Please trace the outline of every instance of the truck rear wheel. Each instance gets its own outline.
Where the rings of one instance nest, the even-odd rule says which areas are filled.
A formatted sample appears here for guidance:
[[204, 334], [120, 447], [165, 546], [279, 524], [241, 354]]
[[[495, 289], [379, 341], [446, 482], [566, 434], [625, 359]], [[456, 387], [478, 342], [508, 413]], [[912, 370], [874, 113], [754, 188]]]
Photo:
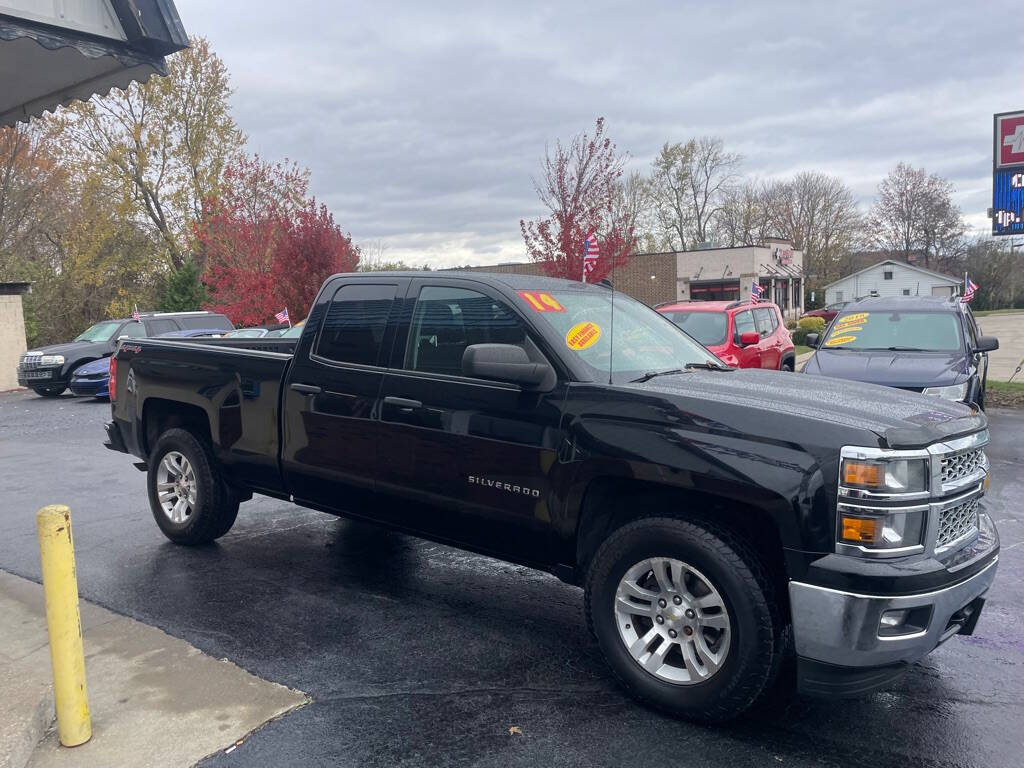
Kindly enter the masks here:
[[147, 481], [150, 504], [155, 520], [166, 537], [177, 544], [192, 545], [212, 542], [229, 531], [237, 516], [239, 501], [226, 484], [206, 445], [187, 430], [176, 428], [165, 431], [157, 441], [150, 456]]
[[586, 614], [590, 625], [616, 678], [637, 700], [698, 722], [714, 723], [732, 719], [751, 706], [777, 669], [779, 615], [773, 601], [771, 588], [755, 556], [728, 535], [678, 518], [654, 517], [632, 522], [614, 532], [600, 547], [590, 566], [586, 586]]

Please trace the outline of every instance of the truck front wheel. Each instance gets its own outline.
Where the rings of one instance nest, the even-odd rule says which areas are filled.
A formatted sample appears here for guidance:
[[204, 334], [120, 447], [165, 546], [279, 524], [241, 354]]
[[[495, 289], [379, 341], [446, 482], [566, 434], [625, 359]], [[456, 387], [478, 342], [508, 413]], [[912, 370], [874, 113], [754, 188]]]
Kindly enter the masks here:
[[190, 545], [209, 543], [228, 532], [236, 519], [239, 506], [238, 497], [231, 492], [206, 446], [187, 430], [176, 428], [165, 431], [157, 441], [150, 455], [147, 483], [151, 508], [156, 522], [166, 537], [177, 544]]
[[776, 667], [779, 616], [772, 599], [771, 587], [754, 555], [723, 531], [714, 531], [682, 519], [657, 517], [632, 522], [614, 532], [600, 547], [590, 566], [586, 587], [586, 609], [588, 621], [616, 678], [636, 698], [659, 709], [700, 722], [713, 723], [731, 719], [746, 710], [765, 688]]

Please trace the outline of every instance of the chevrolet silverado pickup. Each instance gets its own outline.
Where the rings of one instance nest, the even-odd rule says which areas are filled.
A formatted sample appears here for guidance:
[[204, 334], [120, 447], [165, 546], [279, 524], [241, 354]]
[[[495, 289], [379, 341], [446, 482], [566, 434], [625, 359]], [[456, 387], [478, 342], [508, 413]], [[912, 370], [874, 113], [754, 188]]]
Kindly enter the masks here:
[[256, 492], [333, 514], [384, 524], [415, 535], [545, 570], [583, 588], [587, 622], [617, 679], [639, 700], [690, 719], [713, 723], [737, 716], [773, 684], [784, 656], [794, 657], [797, 683], [804, 692], [846, 696], [879, 689], [954, 634], [972, 634], [996, 570], [999, 537], [983, 506], [988, 478], [986, 417], [976, 407], [868, 384], [727, 367], [669, 320], [609, 287], [532, 276], [423, 272], [337, 275], [325, 281], [294, 346], [246, 348], [241, 338], [233, 345], [150, 339], [124, 340], [111, 360], [109, 447], [139, 457], [155, 522], [170, 540], [185, 545], [208, 543], [229, 532], [242, 502]]

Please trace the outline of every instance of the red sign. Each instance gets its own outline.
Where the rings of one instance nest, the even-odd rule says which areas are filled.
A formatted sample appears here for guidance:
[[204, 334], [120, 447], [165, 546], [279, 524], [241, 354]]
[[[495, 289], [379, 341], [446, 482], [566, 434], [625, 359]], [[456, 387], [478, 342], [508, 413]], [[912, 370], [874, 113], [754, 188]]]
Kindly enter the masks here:
[[996, 141], [995, 154], [997, 167], [1024, 165], [1024, 111], [1002, 115], [996, 117]]

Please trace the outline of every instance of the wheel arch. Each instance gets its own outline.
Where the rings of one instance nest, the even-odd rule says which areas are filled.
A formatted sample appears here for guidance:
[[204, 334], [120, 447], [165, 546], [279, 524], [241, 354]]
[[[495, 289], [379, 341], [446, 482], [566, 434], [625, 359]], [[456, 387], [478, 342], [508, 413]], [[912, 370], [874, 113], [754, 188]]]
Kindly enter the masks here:
[[142, 419], [141, 447], [147, 457], [161, 434], [169, 429], [180, 428], [187, 430], [208, 445], [212, 444], [209, 415], [199, 406], [161, 398], [147, 398], [143, 404]]
[[772, 512], [755, 504], [721, 496], [696, 489], [676, 487], [637, 479], [617, 477], [603, 477], [592, 480], [582, 500], [577, 528], [575, 561], [577, 578], [583, 580], [593, 557], [604, 540], [622, 526], [645, 517], [676, 517], [714, 528], [725, 529], [748, 546], [768, 570], [779, 595], [785, 595], [788, 578], [785, 562], [783, 534]]

